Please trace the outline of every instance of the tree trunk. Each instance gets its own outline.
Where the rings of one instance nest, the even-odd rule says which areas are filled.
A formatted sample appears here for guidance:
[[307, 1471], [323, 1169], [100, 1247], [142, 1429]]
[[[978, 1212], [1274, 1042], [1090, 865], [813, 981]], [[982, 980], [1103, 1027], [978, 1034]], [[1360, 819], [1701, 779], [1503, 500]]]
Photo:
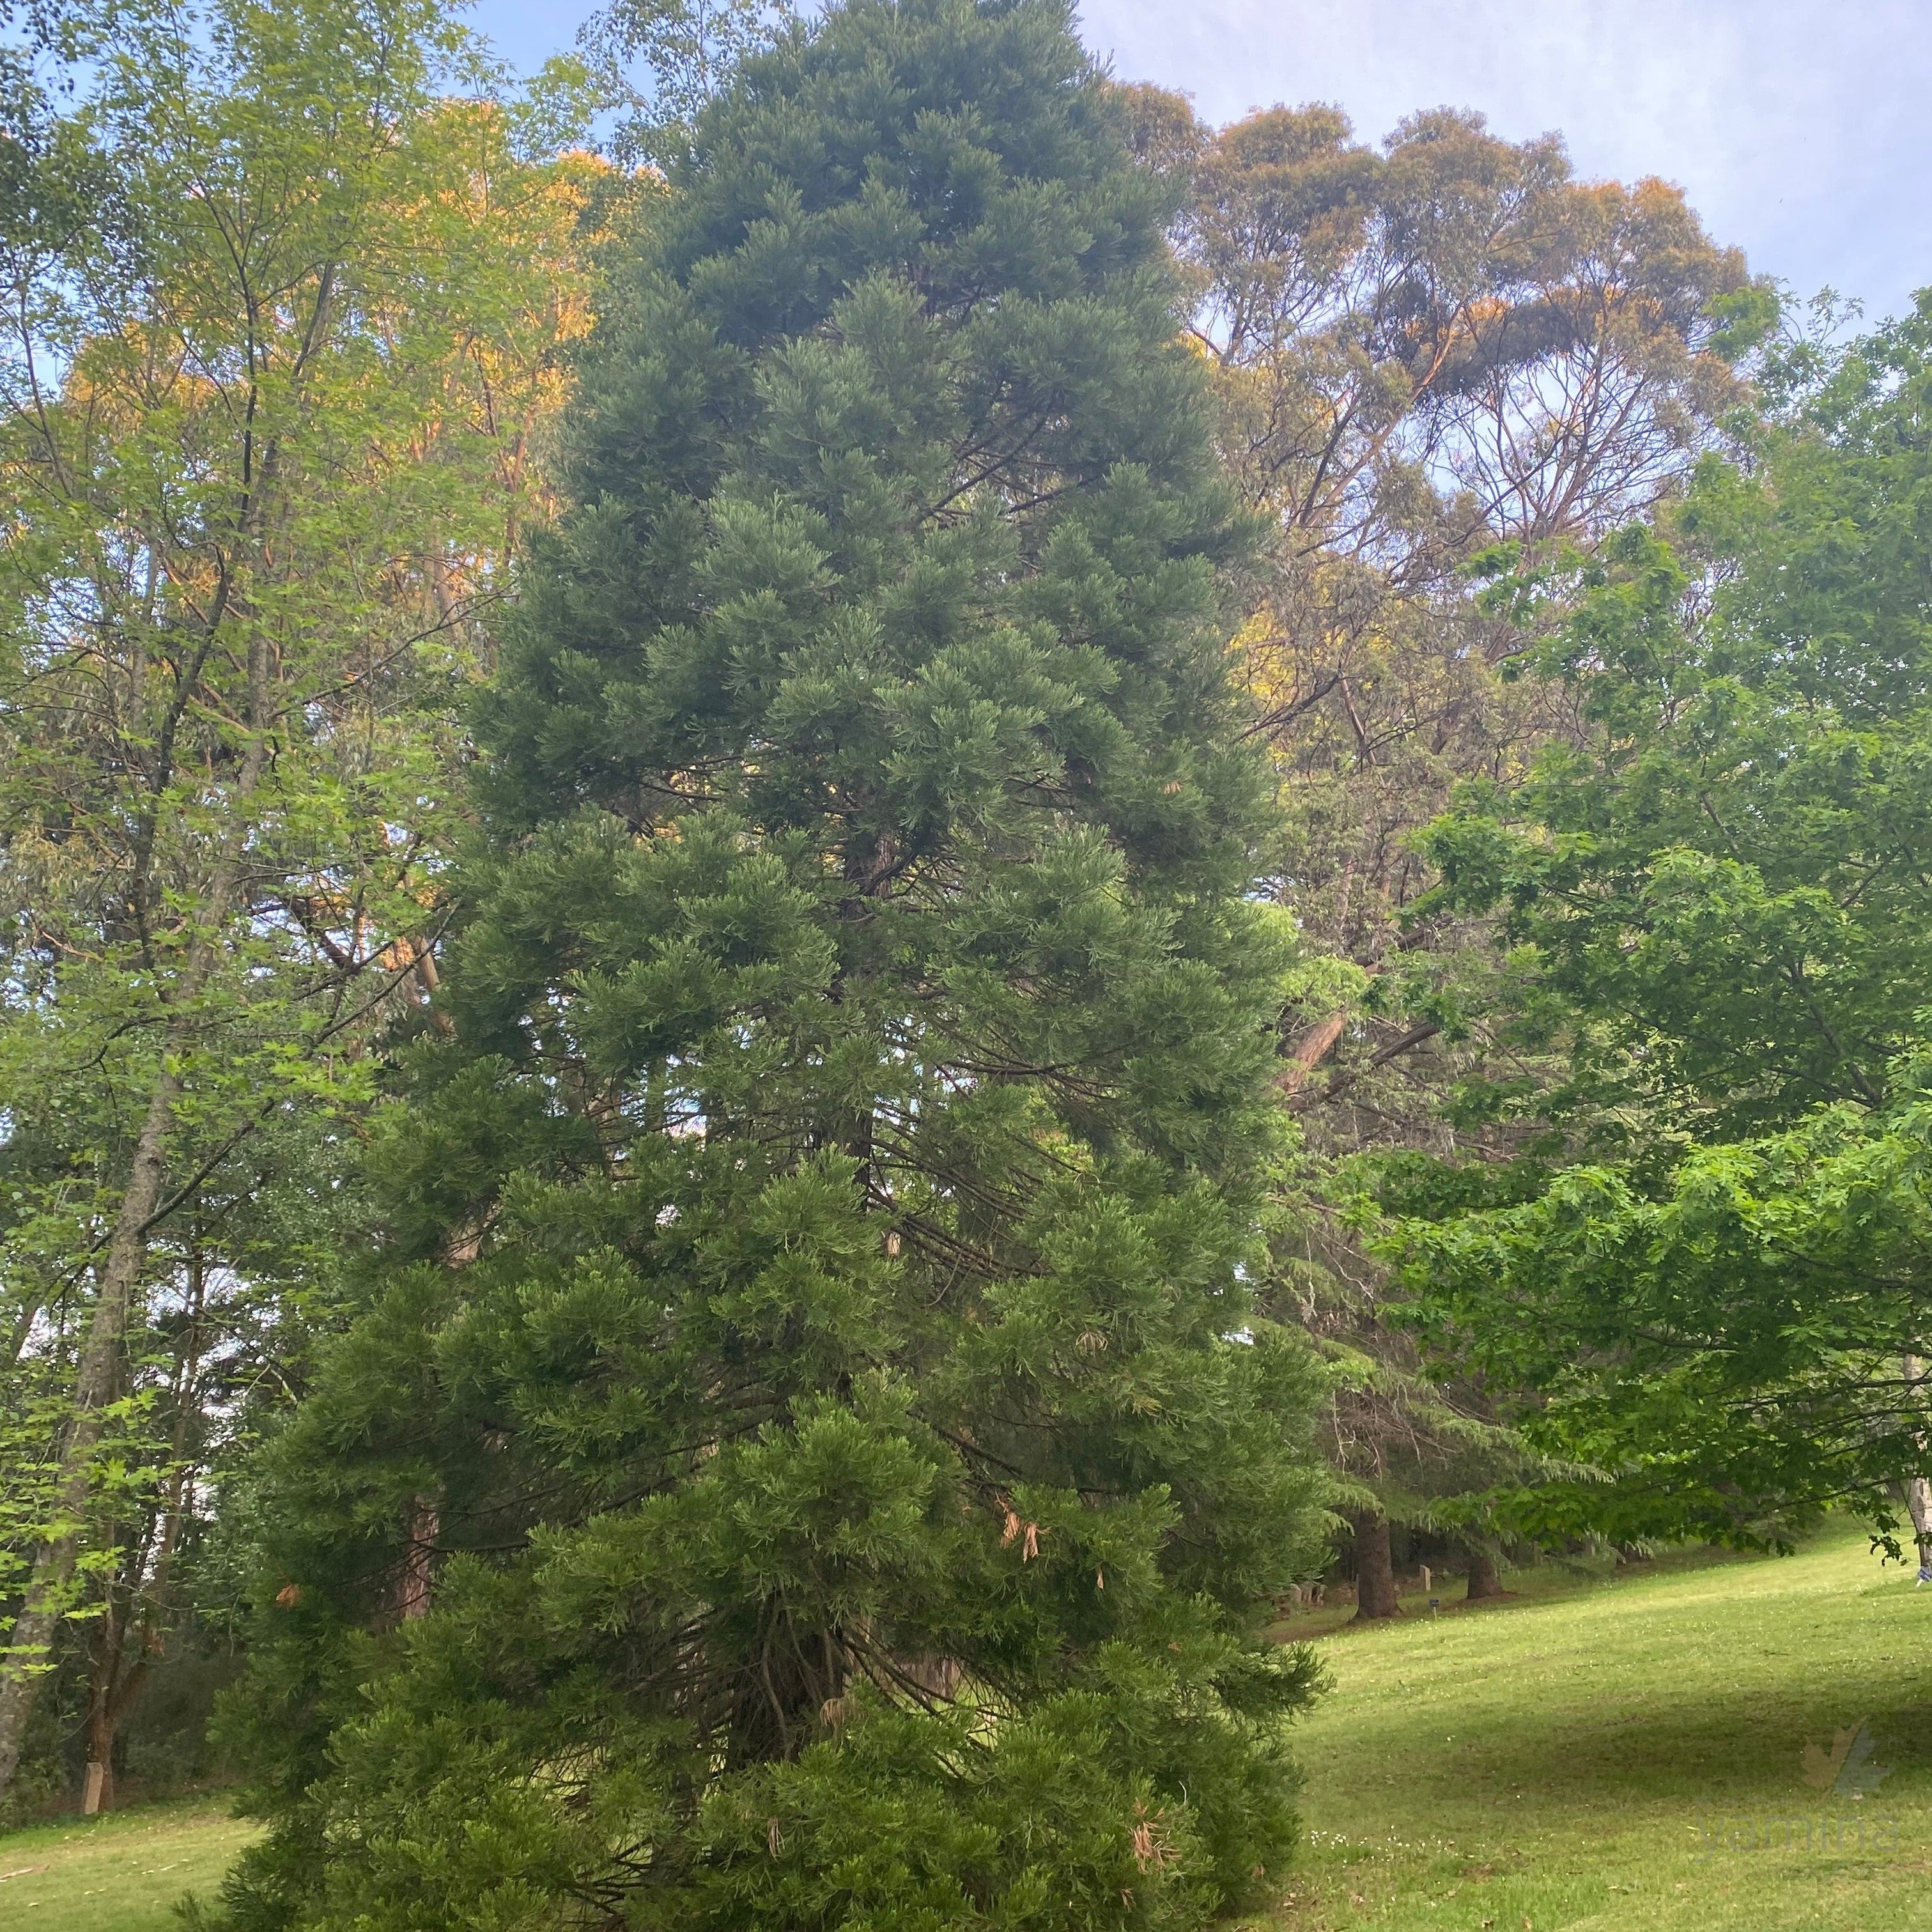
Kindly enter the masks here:
[[[133, 1586], [124, 1610], [110, 1588], [100, 1622], [91, 1679], [86, 1732], [87, 1747], [82, 1812], [88, 1816], [112, 1808], [114, 1796], [113, 1749], [121, 1726], [139, 1698], [152, 1660], [166, 1648], [163, 1628], [170, 1612], [172, 1561], [180, 1538], [191, 1484], [185, 1460], [188, 1414], [198, 1388], [206, 1284], [201, 1228], [198, 1210], [189, 1251], [188, 1321], [176, 1380], [170, 1458], [175, 1474], [159, 1507], [158, 1522], [152, 1514], [130, 1568], [134, 1576], [149, 1574], [145, 1593]], [[131, 1648], [133, 1664], [122, 1671]]]
[[[38, 1550], [18, 1616], [0, 1659], [0, 1798], [10, 1787], [54, 1630], [66, 1612], [82, 1544], [93, 1459], [119, 1380], [122, 1349], [131, 1304], [145, 1266], [149, 1229], [160, 1205], [169, 1140], [183, 1085], [178, 1066], [196, 1018], [192, 1010], [219, 956], [219, 940], [239, 884], [247, 827], [238, 811], [228, 827], [200, 913], [200, 926], [168, 998], [172, 1011], [161, 1041], [159, 1061], [104, 1262], [74, 1382], [74, 1411], [63, 1442], [46, 1542]], [[255, 790], [266, 759], [266, 649], [258, 640], [251, 645], [250, 731], [232, 796], [239, 804]]]
[[1466, 1546], [1467, 1568], [1466, 1600], [1478, 1601], [1498, 1598], [1504, 1594], [1494, 1552], [1486, 1547], [1472, 1544]]
[[6, 1359], [0, 1370], [10, 1373], [17, 1368], [44, 1304], [37, 1293], [29, 1293], [23, 1300], [9, 1340]]
[[111, 1598], [101, 1622], [90, 1680], [86, 1728], [86, 1758], [81, 1815], [91, 1817], [111, 1807], [113, 1795], [112, 1750], [119, 1714], [116, 1694], [123, 1646], [123, 1623]]
[[398, 1622], [412, 1621], [428, 1615], [430, 1605], [434, 1546], [440, 1530], [440, 1513], [433, 1497], [420, 1494], [413, 1499], [404, 1557], [395, 1584], [395, 1614]]
[[1392, 1564], [1390, 1528], [1387, 1518], [1379, 1514], [1364, 1513], [1354, 1517], [1358, 1599], [1357, 1621], [1383, 1620], [1400, 1614]]
[[52, 1532], [39, 1551], [0, 1668], [0, 1797], [10, 1786], [53, 1633], [64, 1612], [76, 1565], [88, 1503], [92, 1454], [102, 1432], [105, 1411], [114, 1398], [129, 1307], [146, 1258], [147, 1225], [159, 1205], [168, 1132], [181, 1090], [176, 1029], [171, 1027], [134, 1154], [84, 1342], [74, 1386], [74, 1411], [66, 1435], [50, 1520]]
[[[1906, 1502], [1914, 1528], [1918, 1576], [1922, 1582], [1932, 1576], [1932, 1484], [1924, 1473], [1914, 1473], [1906, 1484]], [[1916, 1354], [1907, 1353], [1902, 1360], [1909, 1400], [1916, 1412], [1922, 1408], [1920, 1398], [1925, 1380], [1925, 1365]], [[1913, 1438], [1922, 1460], [1927, 1454], [1924, 1432], [1916, 1430]]]
[[1918, 1574], [1924, 1578], [1932, 1569], [1932, 1484], [1924, 1475], [1916, 1474], [1909, 1479], [1906, 1488], [1906, 1505], [1913, 1525]]

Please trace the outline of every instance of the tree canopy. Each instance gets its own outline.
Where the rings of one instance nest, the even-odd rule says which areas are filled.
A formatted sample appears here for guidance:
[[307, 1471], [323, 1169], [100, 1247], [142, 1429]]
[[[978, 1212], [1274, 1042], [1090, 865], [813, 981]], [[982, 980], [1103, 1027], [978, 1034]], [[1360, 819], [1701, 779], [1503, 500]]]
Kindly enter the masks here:
[[92, 1812], [147, 1768], [127, 1733], [151, 1686], [194, 1678], [194, 1766], [224, 1752], [264, 1830], [201, 1924], [231, 1932], [1198, 1927], [1274, 1896], [1297, 1834], [1291, 1722], [1319, 1688], [1311, 1654], [1276, 1641], [1286, 1598], [1324, 1579], [1392, 1616], [1402, 1566], [1461, 1567], [1480, 1598], [1506, 1556], [1691, 1537], [1778, 1544], [1836, 1504], [1932, 1553], [1927, 1186], [1932, 1156], [1932, 304], [1860, 337], [1748, 270], [1669, 184], [1584, 180], [1558, 135], [1506, 140], [1472, 111], [1431, 108], [1369, 144], [1334, 106], [1271, 105], [1215, 129], [1181, 95], [1114, 81], [1080, 46], [1069, 0], [609, 0], [532, 82], [518, 82], [441, 0], [55, 0], [8, 14], [0, 74], [0, 1775], [9, 1817], [70, 1784]]
[[1589, 731], [1547, 752], [1525, 785], [1472, 794], [1430, 835], [1443, 902], [1500, 909], [1534, 996], [1526, 1023], [1564, 1029], [1573, 1041], [1568, 1089], [1552, 1098], [1599, 1158], [1550, 1177], [1532, 1164], [1482, 1178], [1415, 1180], [1437, 1221], [1410, 1221], [1400, 1243], [1428, 1322], [1443, 1340], [1546, 1399], [1536, 1426], [1582, 1448], [1621, 1480], [1603, 1507], [1690, 1528], [1762, 1532], [1825, 1502], [1854, 1498], [1885, 1520], [1888, 1497], [1925, 1474], [1922, 1420], [1927, 1316], [1923, 1175], [1926, 849], [1932, 769], [1924, 560], [1932, 530], [1931, 305], [1830, 357], [1785, 358], [1790, 401], [1735, 463], [1708, 462], [1687, 498], [1651, 529], [1630, 529], [1566, 586], [1546, 573], [1498, 589], [1570, 604], [1544, 667], [1579, 691]]
[[[590, 159], [526, 160], [507, 105], [446, 94], [460, 43], [437, 7], [404, 0], [261, 7], [235, 0], [190, 22], [166, 11], [77, 10], [65, 22], [67, 64], [16, 71], [20, 136], [4, 143], [0, 260], [8, 296], [0, 371], [0, 1088], [6, 1112], [1, 1300], [13, 1345], [4, 1408], [8, 1465], [0, 1589], [21, 1596], [0, 1678], [0, 1793], [63, 1618], [88, 1618], [109, 1685], [125, 1611], [159, 1644], [179, 1606], [176, 1545], [207, 1470], [196, 1447], [236, 1427], [202, 1411], [231, 1347], [250, 1353], [330, 1241], [352, 1172], [353, 1126], [380, 1089], [376, 1039], [429, 989], [441, 860], [459, 819], [458, 700], [489, 666], [485, 610], [524, 525], [548, 514], [547, 482], [532, 456], [564, 386], [560, 348], [585, 325], [585, 275], [574, 232], [603, 170]], [[276, 1376], [296, 1376], [292, 1335]]]

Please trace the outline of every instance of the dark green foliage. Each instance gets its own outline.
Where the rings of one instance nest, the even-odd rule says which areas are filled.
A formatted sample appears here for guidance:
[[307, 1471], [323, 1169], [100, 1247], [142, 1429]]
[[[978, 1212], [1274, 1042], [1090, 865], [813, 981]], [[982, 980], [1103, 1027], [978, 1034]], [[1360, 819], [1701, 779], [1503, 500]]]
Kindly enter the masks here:
[[1526, 977], [1574, 1030], [1580, 1095], [1621, 1128], [1622, 1159], [1458, 1191], [1404, 1172], [1385, 1198], [1410, 1214], [1396, 1244], [1438, 1347], [1538, 1396], [1531, 1426], [1540, 1440], [1618, 1474], [1618, 1486], [1542, 1499], [1619, 1533], [1772, 1534], [1822, 1503], [1853, 1498], [1886, 1525], [1897, 1489], [1932, 1462], [1924, 1362], [1932, 1348], [1927, 1059], [1932, 983], [1932, 628], [1925, 591], [1932, 536], [1932, 296], [1916, 313], [1822, 364], [1741, 466], [1708, 462], [1686, 501], [1657, 529], [1628, 531], [1589, 572], [1550, 668], [1574, 682], [1594, 728], [1582, 746], [1552, 752], [1519, 793], [1474, 799], [1432, 834], [1445, 902], [1503, 911]]
[[[704, 115], [657, 229], [629, 266], [586, 366], [571, 453], [577, 510], [534, 558], [484, 732], [490, 831], [448, 976], [454, 1037], [420, 1048], [414, 1103], [377, 1155], [396, 1203], [387, 1270], [270, 1468], [264, 1621], [251, 1691], [236, 1711], [274, 1832], [230, 1889], [238, 1926], [737, 1928], [1180, 1925], [1240, 1901], [1286, 1858], [1294, 1832], [1282, 1722], [1309, 1693], [1309, 1663], [1262, 1640], [1270, 1600], [1312, 1556], [1309, 1356], [1250, 1305], [1280, 1126], [1267, 1095], [1283, 958], [1278, 926], [1246, 898], [1263, 792], [1224, 682], [1222, 580], [1250, 534], [1211, 459], [1199, 367], [1180, 344], [1158, 188], [1131, 167], [1058, 3], [852, 4], [752, 62]], [[404, 1617], [429, 1565], [434, 1607]]]

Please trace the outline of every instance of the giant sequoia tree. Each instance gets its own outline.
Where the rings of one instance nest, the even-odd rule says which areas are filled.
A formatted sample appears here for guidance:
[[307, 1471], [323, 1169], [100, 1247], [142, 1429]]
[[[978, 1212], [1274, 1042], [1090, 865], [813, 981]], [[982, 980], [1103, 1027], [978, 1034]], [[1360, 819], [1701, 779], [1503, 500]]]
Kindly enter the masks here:
[[381, 1158], [398, 1208], [372, 1299], [271, 1472], [254, 1750], [275, 1833], [231, 1889], [238, 1923], [283, 1927], [1191, 1924], [1264, 1880], [1292, 1837], [1280, 1719], [1306, 1690], [1306, 1664], [1258, 1638], [1268, 1600], [1310, 1556], [1305, 1353], [1250, 1307], [1277, 1115], [1266, 1096], [1282, 968], [1276, 922], [1246, 897], [1263, 790], [1226, 683], [1222, 581], [1249, 528], [1213, 460], [1200, 364], [1180, 344], [1160, 190], [1131, 165], [1058, 0], [860, 0], [753, 61], [709, 108], [588, 358], [570, 461], [576, 511], [532, 560], [503, 678], [483, 721], [489, 832], [447, 979], [452, 1034], [420, 1046], [416, 1100]]

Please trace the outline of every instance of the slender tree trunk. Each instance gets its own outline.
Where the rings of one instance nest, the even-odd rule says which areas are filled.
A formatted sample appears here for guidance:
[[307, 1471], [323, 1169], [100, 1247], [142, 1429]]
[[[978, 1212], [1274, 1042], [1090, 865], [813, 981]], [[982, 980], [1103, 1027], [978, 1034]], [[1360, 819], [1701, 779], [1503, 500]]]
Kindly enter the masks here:
[[1486, 1546], [1472, 1544], [1465, 1546], [1467, 1566], [1467, 1601], [1478, 1601], [1498, 1598], [1504, 1594], [1498, 1567], [1493, 1552]]
[[[126, 1617], [104, 1632], [104, 1648], [91, 1692], [86, 1733], [87, 1762], [82, 1807], [83, 1816], [111, 1808], [114, 1795], [113, 1749], [120, 1728], [138, 1700], [154, 1657], [165, 1648], [156, 1620], [163, 1612], [166, 1571], [177, 1526], [171, 1510], [151, 1597], [137, 1624], [130, 1604]], [[122, 1671], [131, 1644], [135, 1653], [131, 1666]]]
[[1932, 1484], [1923, 1474], [1915, 1474], [1908, 1481], [1906, 1491], [1907, 1508], [1914, 1527], [1918, 1571], [1922, 1577], [1932, 1568]]
[[[202, 1232], [198, 1211], [189, 1250], [188, 1324], [175, 1383], [170, 1460], [174, 1472], [160, 1504], [158, 1525], [151, 1515], [133, 1570], [136, 1578], [147, 1568], [147, 1550], [154, 1550], [146, 1592], [136, 1591], [122, 1613], [110, 1592], [90, 1686], [82, 1815], [90, 1816], [111, 1808], [114, 1798], [113, 1750], [120, 1727], [138, 1700], [153, 1658], [166, 1647], [163, 1629], [169, 1613], [172, 1558], [178, 1544], [190, 1490], [190, 1473], [184, 1457], [188, 1439], [188, 1418], [196, 1398], [206, 1289]], [[131, 1646], [134, 1662], [122, 1671]]]
[[134, 1154], [85, 1338], [74, 1385], [74, 1411], [66, 1434], [50, 1515], [51, 1534], [39, 1551], [0, 1669], [0, 1796], [10, 1787], [54, 1631], [64, 1612], [81, 1546], [93, 1454], [102, 1432], [105, 1412], [115, 1396], [129, 1310], [146, 1257], [147, 1226], [160, 1203], [168, 1133], [181, 1090], [176, 1027], [170, 1026]]
[[1383, 1620], [1400, 1614], [1391, 1556], [1390, 1526], [1386, 1517], [1377, 1514], [1363, 1513], [1354, 1518], [1358, 1599], [1357, 1621]]
[[86, 1728], [86, 1758], [81, 1814], [90, 1817], [112, 1806], [113, 1792], [112, 1751], [118, 1714], [116, 1696], [124, 1646], [124, 1622], [111, 1598], [101, 1621], [90, 1680]]
[[[1906, 1480], [1906, 1502], [1914, 1527], [1917, 1573], [1921, 1582], [1932, 1574], [1932, 1484], [1923, 1472], [1928, 1447], [1923, 1430], [1914, 1432], [1913, 1440], [1919, 1453], [1920, 1468]], [[1915, 1412], [1922, 1410], [1922, 1398], [1926, 1374], [1924, 1362], [1913, 1352], [1904, 1354], [1902, 1364], [1908, 1388], [1908, 1398]]]
[[[37, 1554], [18, 1617], [0, 1660], [0, 1798], [10, 1786], [55, 1628], [66, 1611], [82, 1544], [93, 1457], [118, 1386], [129, 1312], [146, 1264], [149, 1228], [160, 1205], [170, 1137], [182, 1087], [179, 1061], [196, 1024], [194, 1006], [219, 957], [220, 937], [240, 881], [246, 829], [238, 810], [230, 820], [200, 911], [201, 927], [169, 996], [172, 1012], [162, 1040], [158, 1064], [104, 1262], [76, 1375], [73, 1414], [65, 1435], [50, 1517], [50, 1534]], [[250, 733], [234, 790], [237, 805], [245, 802], [258, 784], [266, 756], [266, 647], [258, 640], [251, 645]]]
[[44, 1304], [37, 1294], [30, 1294], [20, 1309], [8, 1340], [8, 1352], [4, 1366], [8, 1373], [16, 1370]]

